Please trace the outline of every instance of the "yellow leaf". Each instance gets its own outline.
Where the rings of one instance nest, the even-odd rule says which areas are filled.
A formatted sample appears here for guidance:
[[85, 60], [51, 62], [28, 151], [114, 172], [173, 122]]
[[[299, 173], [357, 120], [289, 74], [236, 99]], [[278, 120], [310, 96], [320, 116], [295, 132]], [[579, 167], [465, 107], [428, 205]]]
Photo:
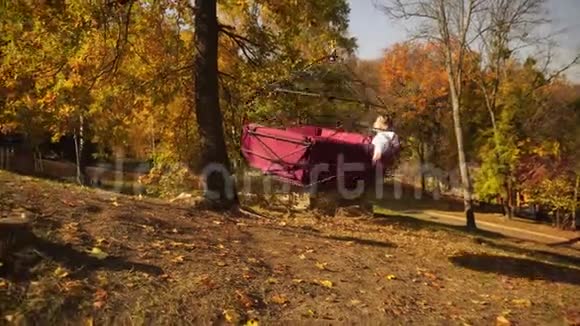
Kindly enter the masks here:
[[396, 276], [392, 274], [388, 275], [385, 277], [389, 280], [395, 280], [396, 278]]
[[532, 306], [532, 302], [528, 299], [515, 299], [511, 301], [513, 304], [522, 307], [530, 307]]
[[502, 316], [498, 316], [496, 320], [496, 325], [499, 326], [510, 326], [511, 324], [511, 323], [506, 317]]
[[302, 254], [298, 257], [302, 260], [306, 259], [306, 256], [303, 254]]
[[305, 282], [301, 279], [293, 279], [293, 282], [296, 283], [302, 283]]
[[317, 262], [316, 265], [317, 268], [321, 270], [325, 270], [326, 268], [327, 263], [323, 263]]
[[269, 278], [268, 278], [267, 282], [271, 284], [275, 284], [279, 282], [278, 281], [276, 278], [271, 278], [273, 277]]
[[288, 299], [283, 295], [274, 295], [272, 298], [272, 302], [278, 304], [282, 305], [288, 302]]
[[257, 320], [255, 319], [251, 319], [249, 320], [244, 324], [247, 326], [257, 326], [259, 325]]
[[54, 271], [54, 275], [59, 278], [64, 278], [68, 276], [69, 274], [67, 270], [61, 267], [59, 267]]
[[231, 309], [227, 309], [229, 310], [224, 310], [223, 314], [226, 321], [233, 324], [238, 324], [240, 319], [240, 317], [238, 313], [235, 310]]
[[327, 280], [323, 280], [319, 282], [321, 285], [326, 287], [331, 288], [333, 287], [333, 283], [331, 281]]
[[173, 259], [172, 258], [172, 262], [176, 263], [180, 263], [184, 262], [184, 256], [180, 255], [178, 256]]
[[95, 247], [89, 252], [90, 256], [94, 257], [100, 260], [106, 259], [108, 256], [108, 254], [96, 247]]

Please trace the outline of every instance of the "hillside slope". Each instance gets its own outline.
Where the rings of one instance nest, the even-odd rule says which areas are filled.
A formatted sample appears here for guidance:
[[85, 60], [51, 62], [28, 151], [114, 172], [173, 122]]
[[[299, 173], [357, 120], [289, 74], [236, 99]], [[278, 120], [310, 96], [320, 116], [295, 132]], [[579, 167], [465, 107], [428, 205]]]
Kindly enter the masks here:
[[416, 220], [406, 216], [320, 218], [312, 215], [260, 218], [231, 213], [222, 215], [151, 199], [142, 199], [19, 176], [0, 171], [0, 217], [28, 217], [36, 239], [2, 260], [0, 267], [0, 318], [15, 324], [27, 321], [37, 324], [74, 324], [89, 322], [101, 325], [246, 323], [250, 319], [260, 324], [307, 322], [344, 323], [479, 325], [501, 324], [540, 325], [564, 325], [580, 321], [580, 252], [571, 248], [554, 248], [507, 238], [491, 233], [468, 234], [457, 228]]

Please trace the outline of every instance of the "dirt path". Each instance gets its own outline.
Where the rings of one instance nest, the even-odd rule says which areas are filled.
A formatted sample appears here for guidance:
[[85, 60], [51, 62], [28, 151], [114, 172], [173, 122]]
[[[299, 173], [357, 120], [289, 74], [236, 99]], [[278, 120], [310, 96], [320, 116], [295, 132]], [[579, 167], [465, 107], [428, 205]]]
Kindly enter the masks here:
[[0, 269], [0, 318], [15, 324], [24, 319], [33, 324], [156, 324], [160, 325], [191, 324], [277, 324], [315, 323], [319, 324], [470, 325], [488, 325], [510, 321], [514, 325], [567, 325], [580, 318], [580, 252], [569, 248], [557, 248], [509, 238], [492, 232], [465, 233], [462, 228], [394, 215], [372, 218], [345, 216], [330, 219], [308, 214], [285, 217], [268, 210], [268, 218], [251, 218], [238, 214], [220, 214], [192, 209], [188, 206], [128, 197], [11, 175], [0, 171], [0, 216], [26, 216], [31, 219], [37, 240], [26, 248], [22, 248], [3, 260]]
[[[572, 242], [570, 246], [580, 249], [580, 243], [572, 241], [579, 237], [580, 233], [570, 232], [559, 232], [562, 233], [569, 233], [568, 237], [559, 236], [543, 232], [532, 231], [525, 228], [527, 225], [523, 224], [519, 227], [508, 226], [486, 221], [478, 221], [477, 224], [480, 229], [487, 231], [499, 233], [506, 236], [524, 240], [540, 242], [546, 244], [555, 244]], [[465, 225], [465, 219], [454, 215], [433, 211], [426, 211], [425, 213], [429, 218], [430, 220], [451, 225]], [[516, 224], [517, 222], [512, 221], [512, 224]]]

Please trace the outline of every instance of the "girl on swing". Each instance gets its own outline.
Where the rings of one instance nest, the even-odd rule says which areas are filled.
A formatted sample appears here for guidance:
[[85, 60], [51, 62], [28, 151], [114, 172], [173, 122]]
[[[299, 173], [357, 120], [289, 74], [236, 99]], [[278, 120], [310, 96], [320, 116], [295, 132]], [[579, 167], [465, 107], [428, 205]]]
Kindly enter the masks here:
[[373, 164], [375, 164], [382, 160], [383, 156], [391, 147], [395, 145], [397, 138], [396, 134], [391, 130], [392, 126], [392, 122], [391, 118], [387, 116], [379, 115], [373, 124], [373, 131], [376, 133], [372, 140], [372, 143], [374, 147], [373, 152], [372, 160]]

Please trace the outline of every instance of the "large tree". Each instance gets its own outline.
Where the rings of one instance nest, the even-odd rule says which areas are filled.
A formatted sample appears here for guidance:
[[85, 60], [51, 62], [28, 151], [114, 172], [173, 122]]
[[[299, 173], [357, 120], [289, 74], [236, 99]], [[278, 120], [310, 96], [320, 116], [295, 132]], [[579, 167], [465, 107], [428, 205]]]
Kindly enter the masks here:
[[384, 91], [387, 96], [392, 99], [392, 105], [396, 108], [397, 116], [397, 128], [408, 141], [412, 157], [417, 158], [420, 164], [421, 186], [423, 193], [426, 187], [425, 175], [430, 173], [433, 178], [443, 177], [436, 171], [427, 168], [434, 164], [441, 168], [440, 154], [443, 149], [454, 153], [453, 149], [446, 148], [441, 140], [444, 133], [442, 125], [448, 117], [449, 87], [444, 65], [437, 44], [426, 42], [407, 42], [397, 44], [387, 50], [384, 56], [382, 64], [382, 75]]
[[194, 65], [194, 102], [199, 135], [199, 154], [200, 160], [197, 167], [198, 172], [202, 173], [206, 200], [219, 207], [228, 208], [236, 204], [237, 200], [236, 192], [230, 172], [231, 168], [224, 138], [223, 119], [219, 103], [218, 64], [218, 40], [219, 28], [217, 14], [217, 0], [196, 0], [194, 26], [195, 33], [194, 42], [195, 46]]
[[483, 0], [394, 0], [390, 0], [381, 7], [390, 17], [397, 19], [416, 19], [422, 23], [418, 36], [433, 40], [439, 44], [444, 58], [444, 63], [447, 75], [453, 118], [453, 125], [455, 132], [458, 156], [459, 169], [462, 183], [466, 224], [469, 229], [476, 229], [472, 195], [473, 191], [464, 148], [464, 140], [461, 113], [464, 109], [463, 98], [466, 67], [466, 59], [469, 54], [469, 45], [473, 40], [473, 22], [475, 13], [481, 9]]

